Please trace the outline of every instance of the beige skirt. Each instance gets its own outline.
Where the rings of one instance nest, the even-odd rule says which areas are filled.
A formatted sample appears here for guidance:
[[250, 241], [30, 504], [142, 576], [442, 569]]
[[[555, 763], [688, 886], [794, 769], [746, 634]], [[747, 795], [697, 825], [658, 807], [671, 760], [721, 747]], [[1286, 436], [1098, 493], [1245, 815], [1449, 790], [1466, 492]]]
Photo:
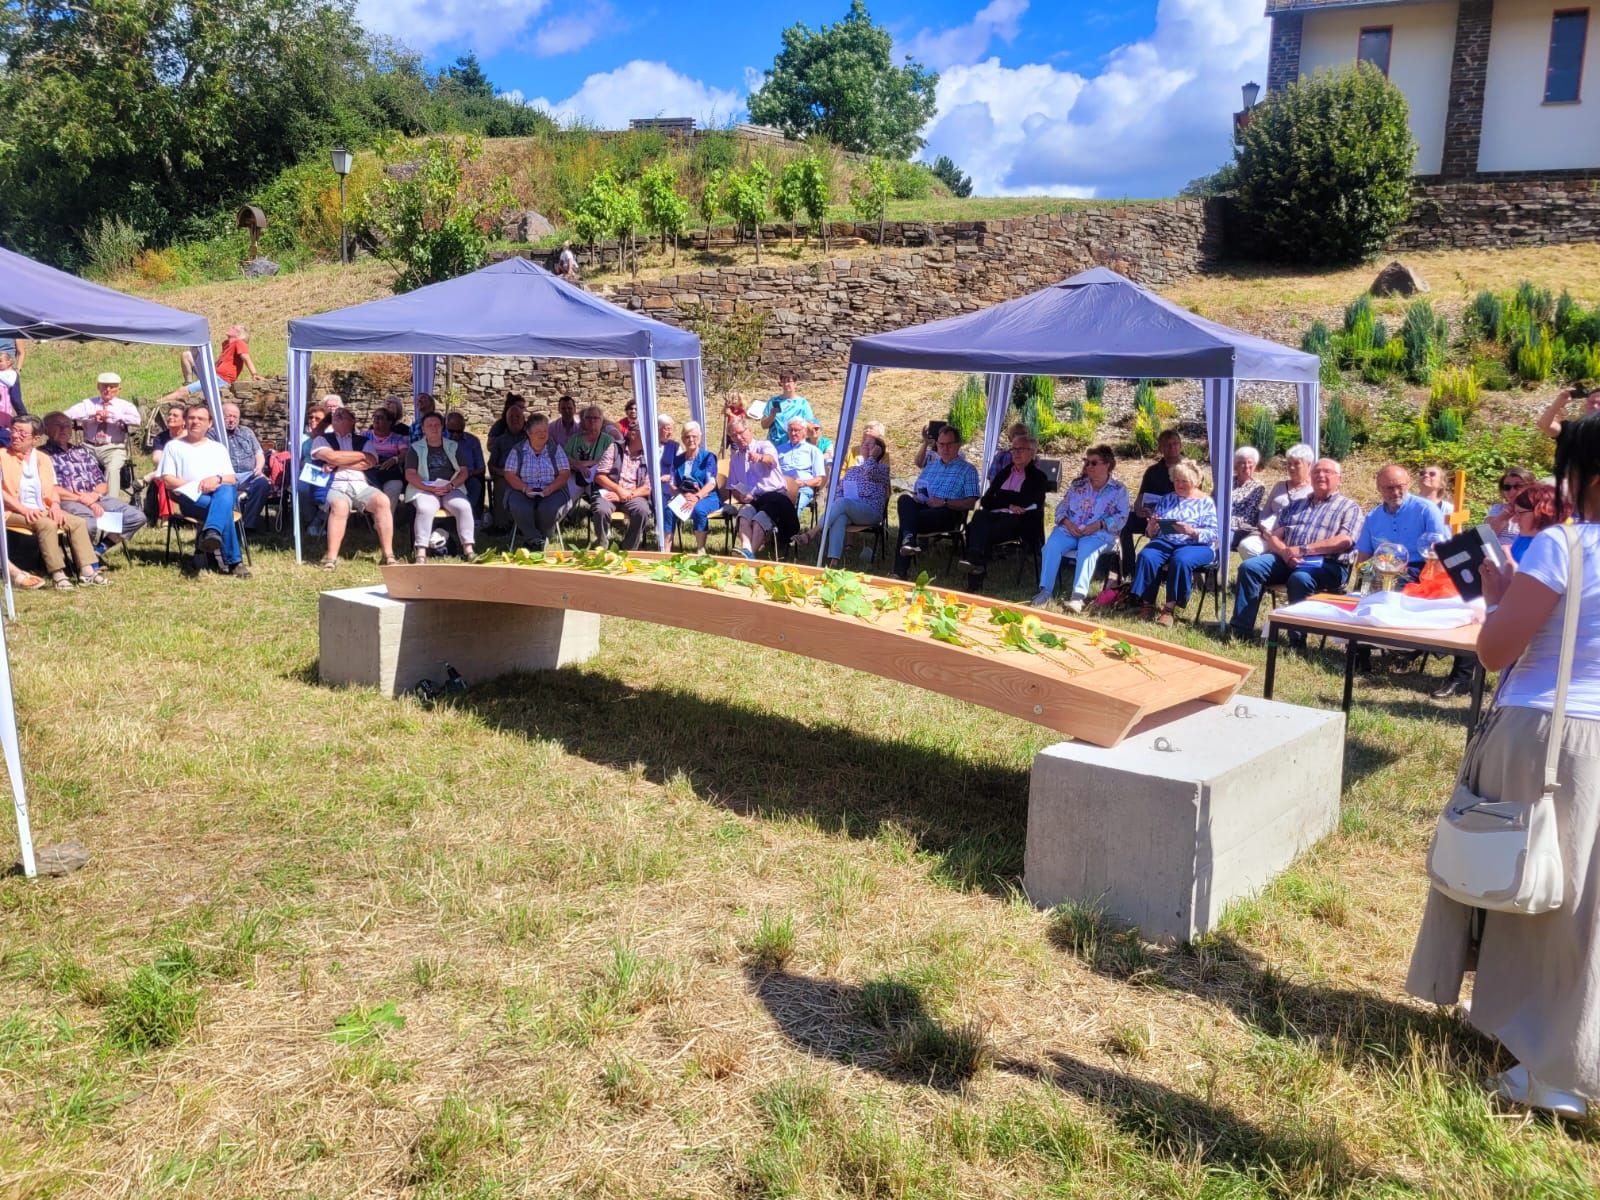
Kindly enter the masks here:
[[[1558, 833], [1566, 875], [1564, 904], [1558, 910], [1536, 916], [1486, 913], [1468, 1019], [1474, 1027], [1499, 1040], [1543, 1084], [1600, 1100], [1600, 872], [1592, 868], [1600, 842], [1600, 721], [1567, 718], [1563, 733], [1556, 804]], [[1533, 708], [1497, 708], [1468, 751], [1463, 778], [1475, 793], [1487, 799], [1535, 800], [1541, 793], [1550, 714]], [[1437, 1004], [1456, 1004], [1467, 967], [1473, 910], [1430, 890], [1406, 984], [1409, 993]]]

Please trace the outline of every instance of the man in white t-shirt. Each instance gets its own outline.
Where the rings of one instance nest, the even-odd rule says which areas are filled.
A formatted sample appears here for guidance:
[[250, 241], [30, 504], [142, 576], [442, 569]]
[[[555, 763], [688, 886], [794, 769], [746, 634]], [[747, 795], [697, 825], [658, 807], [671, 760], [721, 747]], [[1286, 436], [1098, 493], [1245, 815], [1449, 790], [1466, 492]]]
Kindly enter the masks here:
[[181, 512], [201, 525], [195, 559], [195, 570], [204, 570], [208, 564], [220, 572], [240, 578], [249, 578], [251, 570], [244, 564], [235, 518], [238, 497], [237, 481], [229, 452], [223, 443], [208, 436], [213, 423], [206, 403], [193, 403], [185, 408], [185, 435], [167, 443], [160, 459], [161, 481]]
[[380, 545], [382, 564], [387, 565], [398, 562], [393, 552], [393, 508], [388, 495], [368, 479], [366, 472], [377, 466], [377, 456], [366, 449], [369, 438], [356, 431], [354, 415], [347, 407], [339, 407], [330, 412], [331, 429], [313, 441], [312, 460], [333, 472], [326, 499], [327, 524], [327, 550], [319, 565], [324, 570], [334, 570], [351, 511], [365, 511], [371, 515]]

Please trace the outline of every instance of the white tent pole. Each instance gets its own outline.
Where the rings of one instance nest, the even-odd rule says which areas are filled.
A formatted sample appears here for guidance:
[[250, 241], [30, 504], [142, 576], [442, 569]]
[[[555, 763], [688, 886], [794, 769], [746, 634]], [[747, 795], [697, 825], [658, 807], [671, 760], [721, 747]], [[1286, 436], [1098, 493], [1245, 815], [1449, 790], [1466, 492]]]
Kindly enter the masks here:
[[417, 397], [424, 393], [433, 394], [437, 362], [437, 356], [432, 354], [414, 354], [412, 360], [413, 427], [419, 419], [419, 406]]
[[291, 350], [289, 354], [288, 372], [289, 424], [288, 436], [290, 455], [292, 515], [293, 519], [295, 554], [297, 564], [303, 562], [299, 477], [301, 467], [300, 454], [310, 382], [311, 351]]
[[194, 348], [202, 393], [212, 416], [214, 427], [212, 435], [226, 447], [226, 432], [222, 409], [222, 405], [212, 350], [209, 343]]
[[3, 528], [0, 528], [0, 571], [4, 571], [4, 595], [6, 619], [14, 621], [16, 618], [14, 602], [14, 591], [10, 576], [9, 552], [8, 539]]
[[684, 383], [688, 398], [690, 418], [701, 426], [703, 439], [705, 435], [705, 402], [701, 359], [682, 360]]
[[26, 877], [33, 878], [37, 873], [29, 814], [21, 763], [15, 704], [3, 623], [0, 623], [0, 743], [2, 743], [13, 799], [23, 870]]
[[1237, 385], [1235, 379], [1209, 379], [1203, 382], [1208, 441], [1213, 470], [1214, 500], [1217, 510], [1218, 542], [1217, 551], [1219, 606], [1222, 610], [1221, 621], [1225, 624], [1229, 617], [1222, 599], [1226, 596], [1231, 562], [1231, 543], [1232, 527], [1231, 504], [1233, 486], [1232, 463], [1236, 426]]
[[[656, 363], [650, 359], [634, 359], [632, 365], [635, 400], [637, 404], [642, 446], [651, 483], [651, 497], [659, 550], [666, 551], [668, 543], [665, 527], [660, 466], [659, 432], [656, 423], [657, 394], [656, 381]], [[619, 455], [625, 452], [625, 445], [618, 449]]]
[[[862, 396], [865, 390], [871, 368], [851, 362], [848, 369], [841, 405], [840, 420], [835, 440], [833, 460], [829, 466], [826, 488], [822, 498], [823, 511], [834, 502], [839, 478], [849, 455], [849, 441]], [[818, 538], [818, 567], [823, 564], [827, 539]]]
[[1299, 422], [1302, 441], [1312, 447], [1314, 453], [1320, 454], [1320, 385], [1318, 381], [1296, 384], [1299, 403]]
[[991, 463], [995, 456], [1009, 416], [1011, 395], [1017, 377], [1013, 374], [991, 374], [986, 377], [986, 391], [987, 405], [983, 451], [979, 457], [980, 487], [987, 488]]

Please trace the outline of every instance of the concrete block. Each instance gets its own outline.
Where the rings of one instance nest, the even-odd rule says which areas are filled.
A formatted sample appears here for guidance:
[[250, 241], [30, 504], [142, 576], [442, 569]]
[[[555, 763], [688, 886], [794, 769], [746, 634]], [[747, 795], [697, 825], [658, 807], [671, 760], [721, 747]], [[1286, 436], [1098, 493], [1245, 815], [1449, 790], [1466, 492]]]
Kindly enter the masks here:
[[400, 695], [427, 677], [442, 682], [447, 661], [471, 684], [520, 670], [544, 670], [587, 661], [598, 652], [600, 617], [594, 613], [482, 602], [395, 599], [381, 586], [332, 590], [320, 593], [319, 676], [323, 684], [371, 686], [389, 695]]
[[1213, 928], [1228, 902], [1254, 892], [1338, 824], [1345, 727], [1345, 715], [1247, 697], [1235, 703], [1206, 707], [1155, 728], [1136, 732], [1114, 749], [1068, 741], [1038, 753], [1032, 771], [1025, 857], [1025, 889], [1035, 904], [1049, 907], [1069, 899], [1101, 903], [1108, 914], [1138, 926], [1148, 939], [1187, 941]]

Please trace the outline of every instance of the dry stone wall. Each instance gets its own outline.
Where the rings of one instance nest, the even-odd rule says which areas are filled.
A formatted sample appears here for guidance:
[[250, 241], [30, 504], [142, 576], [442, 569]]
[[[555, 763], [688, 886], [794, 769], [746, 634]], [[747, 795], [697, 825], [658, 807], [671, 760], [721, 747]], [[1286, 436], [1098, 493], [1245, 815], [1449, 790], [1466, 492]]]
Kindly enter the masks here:
[[1412, 217], [1392, 241], [1391, 249], [1499, 249], [1513, 246], [1600, 241], [1600, 178], [1543, 179], [1476, 182], [1426, 181], [1415, 185]]

